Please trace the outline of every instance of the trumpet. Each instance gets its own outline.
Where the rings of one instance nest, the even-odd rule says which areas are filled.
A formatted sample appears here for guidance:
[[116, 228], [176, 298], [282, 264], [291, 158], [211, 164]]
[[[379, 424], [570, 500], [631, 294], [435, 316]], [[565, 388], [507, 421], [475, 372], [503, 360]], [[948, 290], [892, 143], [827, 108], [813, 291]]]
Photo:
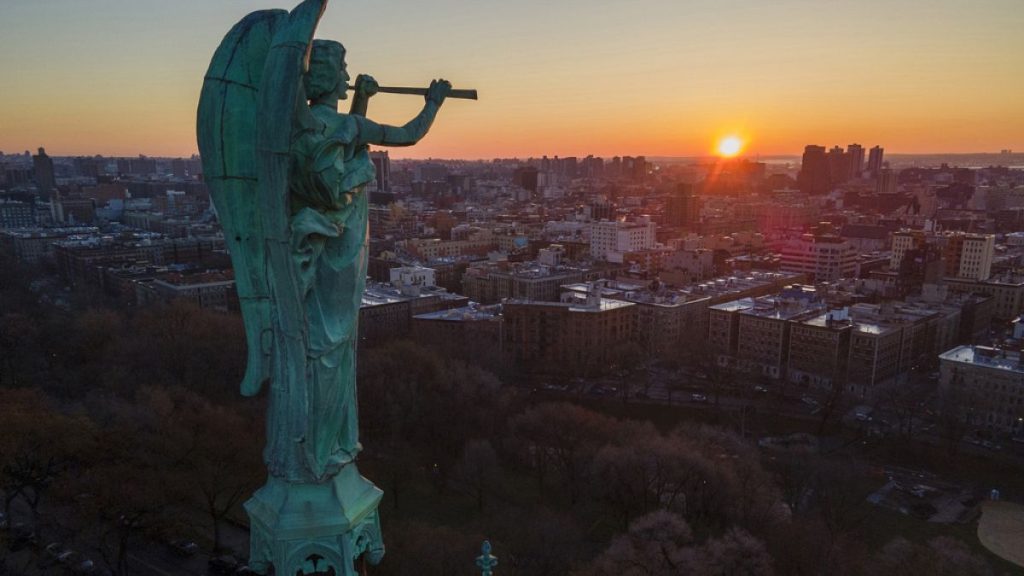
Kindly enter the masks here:
[[[408, 87], [391, 87], [379, 86], [376, 92], [381, 93], [415, 95], [425, 96], [428, 92], [428, 88]], [[478, 100], [477, 90], [473, 89], [456, 89], [452, 88], [447, 96], [449, 98]], [[353, 91], [357, 88], [353, 85], [347, 85], [347, 90]]]

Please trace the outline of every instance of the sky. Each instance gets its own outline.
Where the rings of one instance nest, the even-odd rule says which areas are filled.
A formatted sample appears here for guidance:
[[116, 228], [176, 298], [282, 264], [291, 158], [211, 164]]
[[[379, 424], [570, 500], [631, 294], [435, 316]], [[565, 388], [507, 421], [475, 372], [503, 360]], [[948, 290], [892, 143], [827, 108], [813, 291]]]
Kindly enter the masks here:
[[[469, 0], [332, 0], [316, 34], [346, 44], [350, 72], [372, 74], [381, 85], [422, 86], [441, 76], [457, 87], [478, 89], [480, 101], [446, 101], [430, 133], [417, 147], [393, 150], [394, 157], [472, 158], [600, 155], [690, 156], [712, 154], [719, 139], [733, 133], [745, 140], [745, 155], [799, 154], [805, 144], [881, 146], [894, 153], [992, 152], [1024, 149], [1024, 15], [1021, 0]], [[83, 154], [177, 156], [196, 154], [195, 111], [203, 77], [213, 52], [228, 29], [249, 11], [295, 5], [271, 0], [0, 0], [0, 152], [13, 153], [45, 146], [52, 156]], [[419, 97], [380, 94], [372, 99], [368, 116], [380, 122], [401, 124], [417, 113], [423, 102]]]

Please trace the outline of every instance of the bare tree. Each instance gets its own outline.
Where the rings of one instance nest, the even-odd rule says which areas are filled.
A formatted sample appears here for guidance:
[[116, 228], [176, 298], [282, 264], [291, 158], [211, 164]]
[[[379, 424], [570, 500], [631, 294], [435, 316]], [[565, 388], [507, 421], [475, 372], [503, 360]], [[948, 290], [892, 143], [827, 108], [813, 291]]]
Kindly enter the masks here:
[[41, 392], [32, 389], [0, 390], [0, 417], [4, 430], [0, 437], [0, 485], [4, 492], [4, 512], [10, 518], [12, 502], [20, 496], [28, 505], [34, 520], [38, 519], [39, 507], [43, 497], [63, 473], [70, 467], [89, 456], [94, 446], [95, 431], [90, 421], [82, 416], [68, 416], [53, 408]]
[[671, 576], [694, 573], [695, 556], [689, 547], [693, 539], [692, 530], [680, 516], [664, 511], [657, 511], [636, 519], [631, 523], [627, 532], [614, 538], [606, 550], [595, 559], [587, 573], [591, 576]]
[[94, 520], [90, 523], [102, 543], [99, 549], [104, 558], [118, 576], [127, 576], [129, 572], [129, 560], [131, 547], [142, 535], [159, 536], [181, 523], [182, 519], [176, 507], [178, 500], [174, 491], [168, 489], [167, 476], [160, 471], [127, 460], [122, 462], [110, 462], [98, 465], [92, 468], [78, 480], [78, 489], [88, 494], [88, 498], [79, 498], [80, 513]]
[[710, 540], [699, 550], [693, 573], [711, 576], [770, 576], [774, 574], [773, 561], [762, 542], [743, 530], [734, 528], [726, 532], [722, 537]]
[[560, 476], [563, 486], [569, 495], [571, 504], [576, 504], [583, 492], [585, 482], [591, 470], [591, 463], [598, 450], [616, 436], [617, 426], [621, 431], [621, 426], [616, 420], [569, 403], [549, 403], [535, 407], [515, 419], [513, 426], [522, 439], [535, 449], [543, 452], [540, 462], [546, 467], [550, 463]]
[[461, 457], [456, 466], [453, 476], [457, 485], [474, 496], [478, 512], [483, 512], [486, 498], [489, 492], [495, 490], [500, 474], [500, 468], [496, 452], [488, 440], [470, 440], [465, 446]]
[[168, 416], [161, 419], [151, 444], [166, 460], [169, 476], [177, 480], [183, 492], [208, 515], [213, 536], [213, 552], [221, 551], [221, 531], [224, 520], [234, 511], [238, 511], [241, 503], [258, 488], [264, 477], [264, 468], [261, 460], [259, 434], [253, 437], [252, 430], [262, 430], [256, 418], [248, 418], [238, 411], [214, 405], [192, 394], [182, 391], [177, 394], [175, 408]]

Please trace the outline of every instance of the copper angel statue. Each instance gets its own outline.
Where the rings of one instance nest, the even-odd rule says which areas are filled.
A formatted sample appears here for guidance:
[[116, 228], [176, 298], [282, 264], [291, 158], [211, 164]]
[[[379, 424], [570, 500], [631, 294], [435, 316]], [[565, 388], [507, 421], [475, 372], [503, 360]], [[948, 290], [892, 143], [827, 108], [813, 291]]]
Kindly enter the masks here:
[[[368, 100], [379, 88], [371, 76], [358, 76], [349, 113], [337, 112], [349, 86], [343, 45], [334, 41], [311, 40], [327, 0], [306, 0], [292, 11], [270, 10], [251, 13], [230, 30], [213, 56], [200, 97], [197, 133], [207, 182], [231, 251], [248, 343], [248, 362], [241, 393], [254, 396], [266, 385], [270, 389], [265, 458], [271, 479], [247, 505], [251, 516], [272, 517], [265, 527], [254, 517], [253, 566], [303, 563], [310, 544], [297, 553], [295, 541], [279, 551], [270, 550], [284, 542], [273, 527], [297, 501], [318, 502], [326, 485], [341, 508], [350, 533], [312, 555], [322, 557], [329, 549], [350, 558], [378, 544], [352, 531], [369, 521], [375, 531], [379, 491], [355, 472], [354, 460], [359, 450], [355, 381], [355, 354], [359, 308], [365, 282], [367, 258], [367, 197], [363, 187], [375, 178], [368, 145], [408, 146], [423, 138], [452, 87], [445, 80], [431, 82], [422, 111], [402, 127], [379, 124], [365, 118]], [[338, 511], [324, 510], [325, 518]]]

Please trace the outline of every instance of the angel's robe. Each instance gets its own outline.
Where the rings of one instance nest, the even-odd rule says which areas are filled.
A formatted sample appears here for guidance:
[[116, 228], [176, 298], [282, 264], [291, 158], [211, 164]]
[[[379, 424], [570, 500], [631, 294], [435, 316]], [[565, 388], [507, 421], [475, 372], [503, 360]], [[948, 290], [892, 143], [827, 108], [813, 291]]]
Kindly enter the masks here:
[[363, 187], [376, 177], [366, 146], [355, 145], [358, 125], [354, 117], [338, 113], [327, 106], [313, 106], [313, 115], [324, 124], [322, 130], [304, 134], [293, 146], [290, 191], [292, 200], [291, 241], [293, 266], [306, 317], [308, 336], [307, 357], [305, 435], [300, 441], [306, 462], [316, 478], [332, 477], [340, 467], [354, 459], [359, 450], [356, 387], [356, 351], [359, 311], [365, 284], [368, 248], [368, 200]]

